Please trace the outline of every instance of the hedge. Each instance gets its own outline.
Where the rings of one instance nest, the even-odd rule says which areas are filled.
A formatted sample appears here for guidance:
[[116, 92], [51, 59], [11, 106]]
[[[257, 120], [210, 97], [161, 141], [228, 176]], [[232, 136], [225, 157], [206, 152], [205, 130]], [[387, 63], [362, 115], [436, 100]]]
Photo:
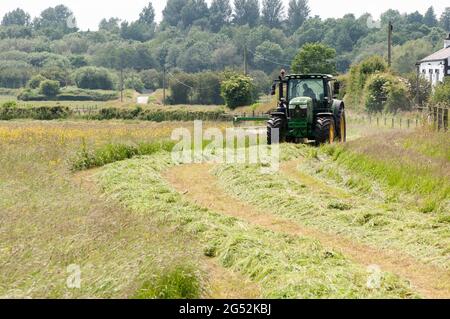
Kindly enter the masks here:
[[116, 91], [96, 90], [90, 90], [74, 88], [67, 88], [62, 90], [59, 94], [54, 97], [48, 97], [40, 93], [36, 90], [32, 90], [28, 89], [22, 91], [18, 96], [18, 100], [29, 101], [82, 101], [106, 101], [115, 100], [118, 98], [118, 94]]
[[0, 108], [0, 120], [25, 119], [44, 120], [48, 120], [63, 119], [69, 117], [71, 114], [70, 108], [59, 106], [46, 107], [48, 106], [41, 107], [31, 108], [25, 108], [11, 107], [6, 104]]

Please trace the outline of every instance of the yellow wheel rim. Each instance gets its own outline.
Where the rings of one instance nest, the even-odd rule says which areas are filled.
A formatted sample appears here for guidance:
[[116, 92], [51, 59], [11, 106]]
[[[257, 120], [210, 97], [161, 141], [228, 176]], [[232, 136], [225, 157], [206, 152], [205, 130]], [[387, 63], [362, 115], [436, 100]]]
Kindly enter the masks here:
[[330, 143], [333, 143], [335, 140], [335, 130], [334, 125], [331, 125], [330, 128], [329, 139]]
[[340, 130], [341, 142], [343, 142], [344, 143], [346, 139], [345, 137], [346, 133], [346, 125], [344, 116], [342, 114], [340, 124]]

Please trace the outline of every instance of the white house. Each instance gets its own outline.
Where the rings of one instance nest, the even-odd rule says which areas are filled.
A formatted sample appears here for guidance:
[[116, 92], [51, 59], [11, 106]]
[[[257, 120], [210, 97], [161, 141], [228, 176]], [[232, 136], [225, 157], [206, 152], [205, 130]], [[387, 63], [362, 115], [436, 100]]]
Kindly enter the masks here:
[[445, 76], [450, 76], [450, 38], [450, 33], [449, 36], [445, 39], [444, 44], [444, 48], [427, 57], [423, 59], [417, 63], [420, 74], [435, 86], [438, 82], [443, 82]]

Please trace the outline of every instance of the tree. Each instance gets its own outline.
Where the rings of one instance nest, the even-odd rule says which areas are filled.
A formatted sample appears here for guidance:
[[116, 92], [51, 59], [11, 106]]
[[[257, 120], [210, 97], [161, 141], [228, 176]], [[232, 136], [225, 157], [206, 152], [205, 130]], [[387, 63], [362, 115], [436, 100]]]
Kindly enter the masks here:
[[41, 82], [39, 88], [39, 93], [44, 95], [47, 97], [54, 97], [60, 93], [60, 85], [58, 81], [49, 80], [45, 80]]
[[185, 28], [189, 27], [193, 25], [197, 20], [207, 19], [209, 14], [208, 7], [205, 0], [187, 0], [186, 4], [183, 7], [181, 11], [181, 20]]
[[231, 21], [232, 15], [232, 8], [230, 4], [230, 0], [213, 0], [211, 6], [209, 10], [209, 22], [212, 32], [219, 32], [223, 26], [227, 25]]
[[121, 20], [118, 18], [110, 18], [109, 20], [103, 19], [101, 21], [99, 25], [99, 30], [107, 31], [112, 33], [116, 33], [116, 34], [120, 33], [120, 26], [119, 24]]
[[120, 33], [122, 38], [127, 40], [131, 40], [143, 42], [147, 41], [153, 38], [154, 34], [154, 25], [150, 26], [144, 23], [138, 21], [130, 23], [124, 21], [121, 25]]
[[71, 10], [63, 5], [59, 5], [53, 8], [51, 7], [42, 12], [39, 17], [34, 20], [34, 25], [36, 29], [52, 39], [60, 39], [66, 34], [77, 31], [76, 25], [76, 21]]
[[248, 25], [251, 27], [255, 27], [259, 23], [260, 15], [260, 11], [259, 0], [234, 0], [234, 4], [235, 10], [233, 17], [233, 22], [238, 25]]
[[45, 77], [39, 74], [34, 76], [33, 76], [28, 83], [28, 87], [32, 89], [36, 89], [40, 87], [41, 82], [47, 80]]
[[227, 106], [232, 109], [238, 107], [252, 104], [254, 95], [253, 96], [254, 89], [253, 84], [251, 78], [244, 75], [237, 74], [233, 74], [227, 79], [222, 82], [221, 87], [221, 94]]
[[317, 43], [311, 43], [303, 46], [299, 51], [292, 63], [292, 71], [295, 73], [302, 73], [306, 74], [311, 73], [315, 73], [332, 74], [336, 73], [336, 67], [335, 63], [336, 53], [335, 49], [329, 47], [323, 44]]
[[267, 75], [271, 73], [276, 69], [280, 68], [280, 66], [274, 62], [280, 61], [283, 56], [283, 51], [281, 47], [277, 44], [269, 41], [265, 41], [260, 45], [256, 48], [254, 61], [257, 68], [264, 71]]
[[181, 13], [186, 3], [186, 0], [168, 0], [166, 6], [163, 11], [163, 24], [165, 24], [171, 26], [178, 26], [181, 20]]
[[114, 83], [112, 77], [110, 73], [107, 69], [102, 68], [90, 67], [83, 67], [76, 72], [75, 76], [75, 80], [77, 87], [84, 89], [95, 89], [110, 90], [114, 88]]
[[447, 7], [443, 13], [442, 14], [440, 20], [440, 25], [444, 30], [449, 31], [450, 31], [450, 7]]
[[211, 68], [211, 53], [210, 48], [208, 44], [204, 42], [199, 42], [195, 44], [197, 45], [192, 46], [180, 54], [177, 60], [177, 66], [181, 67], [184, 71], [193, 73], [202, 71]]
[[153, 27], [155, 22], [155, 13], [154, 8], [151, 2], [149, 2], [149, 4], [144, 8], [140, 14], [139, 19], [138, 21], [143, 24], [145, 24], [148, 26]]
[[284, 9], [283, 4], [281, 0], [263, 0], [262, 15], [262, 22], [267, 26], [270, 28], [280, 27], [280, 24], [284, 17]]
[[308, 0], [290, 0], [289, 4], [288, 15], [288, 20], [287, 20], [290, 31], [291, 34], [298, 30], [308, 18], [310, 13], [310, 9], [308, 4]]
[[423, 21], [423, 23], [429, 27], [435, 27], [438, 25], [438, 21], [435, 14], [434, 8], [431, 6], [427, 11], [424, 16]]
[[2, 20], [1, 26], [11, 26], [15, 25], [20, 26], [28, 26], [30, 23], [30, 19], [31, 19], [30, 15], [23, 10], [19, 8], [5, 14]]

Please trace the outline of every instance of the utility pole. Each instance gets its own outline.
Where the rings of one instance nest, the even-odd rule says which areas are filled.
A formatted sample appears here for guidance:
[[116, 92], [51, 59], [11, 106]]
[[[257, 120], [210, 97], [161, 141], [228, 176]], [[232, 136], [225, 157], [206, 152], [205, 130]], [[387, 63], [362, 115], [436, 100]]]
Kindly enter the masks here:
[[123, 91], [124, 85], [123, 81], [124, 83], [123, 78], [123, 67], [121, 67], [120, 74], [120, 89], [121, 102], [123, 102]]
[[163, 104], [165, 107], [166, 103], [166, 67], [164, 64], [163, 71]]
[[389, 67], [391, 67], [392, 61], [392, 41], [393, 25], [391, 21], [389, 21], [388, 30], [388, 63]]
[[248, 68], [247, 53], [247, 45], [245, 45], [244, 48], [244, 74], [247, 75], [248, 75]]

